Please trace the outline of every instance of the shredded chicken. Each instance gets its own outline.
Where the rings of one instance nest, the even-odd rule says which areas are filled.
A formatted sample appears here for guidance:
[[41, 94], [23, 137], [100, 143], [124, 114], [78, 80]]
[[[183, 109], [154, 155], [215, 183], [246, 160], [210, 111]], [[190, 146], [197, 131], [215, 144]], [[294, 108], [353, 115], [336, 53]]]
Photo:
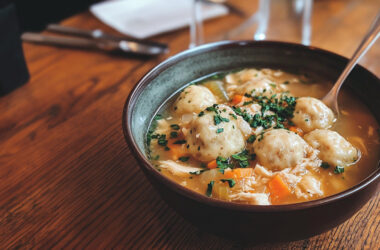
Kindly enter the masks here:
[[253, 193], [242, 192], [238, 193], [230, 195], [231, 200], [236, 201], [247, 201], [255, 205], [270, 205], [269, 199], [269, 195], [265, 193]]
[[174, 175], [177, 176], [183, 177], [190, 176], [190, 172], [194, 172], [202, 170], [202, 168], [192, 167], [187, 166], [177, 162], [171, 160], [168, 160], [164, 161], [160, 161], [160, 168], [166, 169]]

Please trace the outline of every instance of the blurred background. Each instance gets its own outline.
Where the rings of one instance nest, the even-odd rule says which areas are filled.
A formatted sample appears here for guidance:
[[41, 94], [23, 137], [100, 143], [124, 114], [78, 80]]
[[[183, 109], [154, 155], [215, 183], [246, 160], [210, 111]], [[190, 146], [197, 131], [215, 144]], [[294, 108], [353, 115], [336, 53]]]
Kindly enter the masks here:
[[[65, 40], [57, 36], [45, 37], [46, 29], [49, 24], [61, 23], [65, 27], [86, 29], [81, 31], [62, 32], [60, 27], [46, 30], [56, 33], [64, 33], [83, 37], [83, 32], [87, 32], [87, 36], [100, 35], [91, 33], [99, 28], [113, 35], [117, 35], [119, 40], [132, 39], [127, 41], [162, 42], [157, 46], [168, 46], [168, 51], [161, 48], [149, 48], [155, 55], [168, 53], [173, 54], [201, 44], [223, 40], [251, 39], [258, 40], [275, 40], [299, 43], [316, 46], [347, 56], [351, 54], [362, 38], [380, 9], [380, 1], [376, 0], [190, 0], [80, 0], [53, 1], [45, 0], [0, 0], [0, 72], [0, 93], [7, 93], [26, 82], [29, 78], [22, 51], [21, 34], [26, 32], [33, 33], [22, 36], [24, 42], [42, 43], [51, 45], [84, 49], [110, 50], [110, 44], [91, 41]], [[185, 40], [179, 45], [169, 45], [167, 37], [177, 37]], [[380, 47], [377, 43], [370, 51], [380, 57]], [[79, 16], [85, 16], [81, 21], [73, 23], [69, 20]], [[372, 61], [368, 68], [376, 69], [380, 62]], [[128, 51], [127, 57], [136, 53]], [[125, 51], [126, 47], [116, 49]], [[364, 56], [362, 62], [367, 61]], [[351, 42], [347, 43], [348, 38]]]

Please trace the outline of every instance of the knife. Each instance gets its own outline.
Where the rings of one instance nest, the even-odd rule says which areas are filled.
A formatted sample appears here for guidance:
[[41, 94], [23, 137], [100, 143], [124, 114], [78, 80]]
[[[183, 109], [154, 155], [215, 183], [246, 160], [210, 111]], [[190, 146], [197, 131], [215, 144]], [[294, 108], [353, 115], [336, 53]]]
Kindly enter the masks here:
[[142, 44], [137, 42], [125, 40], [121, 40], [117, 41], [115, 40], [95, 39], [71, 37], [67, 37], [44, 35], [39, 33], [29, 32], [24, 32], [21, 37], [23, 41], [56, 46], [71, 47], [85, 49], [92, 49], [101, 50], [109, 52], [121, 52], [133, 54], [153, 56], [168, 52], [167, 47], [154, 46], [146, 44]]

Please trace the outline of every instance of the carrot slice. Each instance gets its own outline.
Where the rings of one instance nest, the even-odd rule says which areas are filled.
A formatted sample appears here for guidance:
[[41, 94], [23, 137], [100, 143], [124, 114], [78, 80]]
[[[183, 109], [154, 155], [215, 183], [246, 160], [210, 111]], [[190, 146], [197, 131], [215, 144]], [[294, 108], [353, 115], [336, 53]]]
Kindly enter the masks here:
[[229, 171], [225, 171], [224, 173], [224, 176], [227, 178], [234, 178], [236, 179], [241, 178], [248, 177], [252, 176], [253, 172], [253, 168], [236, 168]]
[[291, 131], [297, 134], [302, 137], [304, 134], [302, 130], [302, 129], [299, 128], [294, 126], [290, 126], [289, 129]]
[[216, 160], [212, 160], [214, 161], [210, 161], [207, 165], [207, 168], [212, 169], [217, 168], [217, 164]]
[[233, 99], [232, 100], [232, 104], [235, 105], [236, 105], [243, 101], [244, 96], [242, 95], [234, 95]]
[[269, 190], [271, 199], [275, 201], [281, 200], [285, 198], [291, 194], [290, 190], [288, 186], [278, 174], [270, 180], [267, 185]]

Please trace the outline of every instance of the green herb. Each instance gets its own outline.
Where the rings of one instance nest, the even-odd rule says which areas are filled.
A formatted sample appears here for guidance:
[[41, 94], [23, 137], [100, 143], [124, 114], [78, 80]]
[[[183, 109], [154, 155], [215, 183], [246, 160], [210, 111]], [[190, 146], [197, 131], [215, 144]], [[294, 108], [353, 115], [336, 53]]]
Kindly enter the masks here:
[[282, 83], [286, 85], [289, 84], [289, 81], [285, 81], [285, 82]]
[[320, 166], [321, 167], [325, 169], [329, 168], [330, 167], [329, 163], [325, 162], [322, 162]]
[[212, 193], [213, 186], [215, 182], [216, 181], [210, 181], [210, 183], [208, 185], [206, 192], [206, 196], [211, 197]]
[[229, 122], [230, 120], [221, 116], [218, 114], [216, 115], [214, 115], [214, 124], [217, 125], [221, 123], [222, 122]]
[[207, 164], [202, 162], [200, 165], [202, 168], [206, 168], [207, 166]]
[[247, 168], [245, 167], [249, 166], [248, 156], [248, 152], [247, 150], [243, 150], [243, 151], [237, 154], [231, 155], [231, 157], [237, 161], [239, 166], [242, 168]]
[[305, 119], [306, 122], [310, 121], [308, 120], [310, 119]]
[[171, 124], [170, 127], [175, 130], [179, 130], [180, 128], [181, 127], [177, 124]]
[[164, 149], [165, 151], [169, 151], [170, 149], [170, 148], [166, 146]]
[[254, 135], [250, 135], [248, 139], [247, 140], [248, 143], [252, 143], [256, 140], [256, 136]]
[[254, 153], [250, 155], [250, 160], [253, 161], [256, 159], [256, 154]]
[[164, 134], [160, 135], [159, 134], [158, 140], [158, 144], [162, 146], [167, 146], [168, 141], [166, 139], [166, 135]]
[[204, 115], [204, 111], [201, 111], [198, 115], [198, 117], [202, 117]]
[[158, 160], [160, 156], [159, 155], [155, 155], [157, 156], [153, 157], [153, 160]]
[[186, 157], [182, 156], [184, 157], [179, 157], [179, 160], [183, 162], [184, 162], [188, 161], [190, 157]]
[[214, 124], [217, 125], [221, 123], [222, 121], [220, 115], [214, 115]]
[[274, 83], [270, 83], [269, 85], [273, 88], [276, 88], [278, 86]]
[[222, 128], [218, 128], [216, 131], [217, 134], [221, 133], [225, 130]]
[[209, 170], [207, 169], [203, 169], [201, 170], [196, 171], [192, 172], [188, 172], [191, 174], [195, 175], [199, 175], [204, 172]]
[[150, 146], [151, 141], [153, 138], [152, 136], [158, 125], [157, 121], [162, 119], [163, 117], [162, 115], [158, 114], [153, 118], [149, 131], [148, 129], [147, 138], [147, 145]]
[[186, 140], [178, 140], [173, 143], [174, 144], [185, 144], [186, 142]]
[[157, 120], [155, 121], [163, 119], [163, 116], [161, 114], [157, 114], [154, 118], [154, 120]]
[[216, 159], [217, 167], [218, 167], [220, 172], [224, 174], [224, 170], [233, 166], [231, 163], [230, 165], [228, 159], [218, 156]]
[[344, 172], [344, 167], [338, 166], [336, 166], [334, 170], [335, 175], [336, 174], [340, 174]]
[[228, 182], [230, 188], [234, 187], [236, 183], [235, 180], [231, 179], [221, 179], [222, 182], [225, 183], [223, 182]]
[[219, 106], [217, 104], [213, 104], [213, 106], [207, 107], [206, 110], [208, 111], [212, 111], [216, 113], [218, 113], [217, 107]]
[[243, 103], [243, 106], [249, 105], [253, 103], [253, 101], [247, 101]]
[[237, 117], [235, 114], [234, 114], [230, 113], [229, 115], [232, 116], [236, 121]]
[[178, 137], [178, 133], [174, 131], [173, 130], [170, 134], [170, 138], [177, 138]]
[[218, 80], [223, 79], [226, 75], [228, 73], [219, 73], [215, 74], [208, 78], [214, 80]]

